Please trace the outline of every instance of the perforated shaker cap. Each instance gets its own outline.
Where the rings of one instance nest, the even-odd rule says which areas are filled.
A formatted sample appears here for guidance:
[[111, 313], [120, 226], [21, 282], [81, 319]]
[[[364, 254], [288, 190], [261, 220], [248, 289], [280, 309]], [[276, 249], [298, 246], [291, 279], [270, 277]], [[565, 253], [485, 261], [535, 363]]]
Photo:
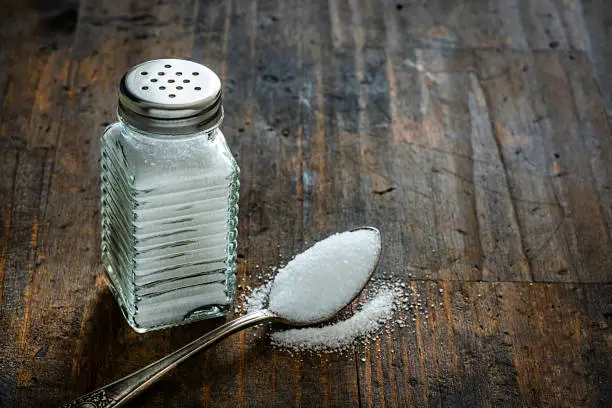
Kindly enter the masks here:
[[118, 112], [119, 116], [129, 124], [140, 130], [153, 133], [173, 135], [195, 133], [211, 130], [219, 125], [223, 118], [221, 81], [213, 71], [203, 65], [190, 61], [178, 59], [160, 59], [148, 61], [133, 67], [123, 76], [120, 86]]

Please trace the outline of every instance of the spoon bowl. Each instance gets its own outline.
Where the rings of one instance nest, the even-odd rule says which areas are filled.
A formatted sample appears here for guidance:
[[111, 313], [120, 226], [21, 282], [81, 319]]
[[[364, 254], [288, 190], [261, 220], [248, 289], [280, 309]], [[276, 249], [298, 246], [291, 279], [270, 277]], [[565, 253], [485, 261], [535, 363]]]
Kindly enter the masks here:
[[287, 318], [276, 312], [268, 310], [275, 316], [274, 320], [285, 325], [294, 326], [305, 326], [317, 324], [325, 322], [335, 317], [338, 313], [356, 300], [362, 292], [364, 288], [370, 280], [380, 261], [382, 253], [382, 237], [380, 232], [377, 228], [369, 226], [362, 226], [349, 231], [352, 232], [363, 230], [371, 231], [375, 232], [378, 242], [378, 247], [375, 261], [373, 262], [373, 266], [366, 277], [363, 285], [355, 290], [355, 291], [347, 302], [316, 319], [310, 319], [305, 321]]

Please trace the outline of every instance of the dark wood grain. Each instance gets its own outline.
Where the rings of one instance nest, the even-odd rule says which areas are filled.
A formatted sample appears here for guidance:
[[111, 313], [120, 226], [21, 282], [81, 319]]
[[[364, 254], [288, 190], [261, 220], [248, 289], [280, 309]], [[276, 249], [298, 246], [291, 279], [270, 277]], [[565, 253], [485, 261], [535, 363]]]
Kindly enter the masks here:
[[3, 2], [0, 27], [0, 407], [53, 407], [120, 377], [164, 355], [220, 324], [219, 319], [141, 335], [129, 329], [107, 288], [100, 267], [99, 234], [98, 139], [106, 124], [113, 122], [118, 81], [125, 70], [143, 60], [167, 56], [196, 59], [216, 70], [224, 81], [226, 118], [222, 128], [242, 170], [241, 184], [237, 299], [241, 302], [246, 287], [260, 284], [259, 273], [283, 262], [326, 235], [363, 224], [374, 224], [384, 232], [385, 254], [376, 276], [390, 275], [415, 288], [430, 313], [409, 315], [407, 327], [386, 332], [374, 343], [346, 354], [296, 355], [272, 349], [265, 339], [266, 327], [247, 330], [188, 361], [130, 404], [151, 407], [360, 407], [497, 406], [603, 407], [612, 405], [612, 140], [609, 120], [610, 98], [609, 6], [602, 1], [525, 0], [396, 2], [368, 0], [303, 2], [295, 0], [223, 1], [41, 1]]
[[593, 0], [583, 2], [582, 9], [584, 20], [582, 27], [586, 34], [588, 41], [585, 41], [585, 47], [596, 75], [596, 79], [606, 103], [608, 117], [612, 112], [612, 88], [610, 80], [610, 74], [612, 67], [612, 58], [607, 51], [612, 40], [612, 36], [611, 27], [609, 23], [609, 18], [612, 13], [612, 5], [604, 0]]

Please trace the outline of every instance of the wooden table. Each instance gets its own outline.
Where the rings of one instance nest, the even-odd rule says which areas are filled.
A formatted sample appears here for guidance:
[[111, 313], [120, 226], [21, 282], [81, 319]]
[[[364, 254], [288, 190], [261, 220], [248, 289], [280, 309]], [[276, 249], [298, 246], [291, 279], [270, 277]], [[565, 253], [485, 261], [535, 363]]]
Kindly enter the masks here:
[[0, 18], [0, 407], [54, 407], [153, 361], [220, 324], [214, 320], [141, 335], [130, 330], [104, 283], [99, 250], [99, 135], [115, 119], [118, 80], [130, 65], [155, 57], [184, 57], [204, 62], [224, 78], [226, 118], [222, 127], [242, 169], [238, 284], [256, 286], [258, 275], [331, 233], [363, 224], [375, 225], [385, 233], [385, 257], [377, 273], [404, 280], [426, 298], [431, 318], [422, 318], [349, 355], [293, 356], [269, 347], [262, 328], [243, 332], [185, 363], [129, 405], [133, 407], [419, 407], [612, 406], [612, 138], [608, 112], [612, 109], [612, 7], [603, 0], [594, 0], [390, 1], [154, 1], [33, 0], [4, 4]]

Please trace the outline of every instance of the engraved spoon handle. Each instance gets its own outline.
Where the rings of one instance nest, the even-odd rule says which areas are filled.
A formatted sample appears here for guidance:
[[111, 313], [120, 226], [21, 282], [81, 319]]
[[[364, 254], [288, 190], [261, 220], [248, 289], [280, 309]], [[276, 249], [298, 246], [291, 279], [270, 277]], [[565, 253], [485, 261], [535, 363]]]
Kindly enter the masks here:
[[208, 347], [226, 337], [236, 332], [266, 321], [278, 318], [273, 312], [266, 310], [261, 310], [231, 321], [215, 329], [165, 357], [129, 375], [110, 384], [98, 389], [62, 406], [61, 408], [113, 408], [118, 407], [151, 385], [167, 372], [196, 353]]

